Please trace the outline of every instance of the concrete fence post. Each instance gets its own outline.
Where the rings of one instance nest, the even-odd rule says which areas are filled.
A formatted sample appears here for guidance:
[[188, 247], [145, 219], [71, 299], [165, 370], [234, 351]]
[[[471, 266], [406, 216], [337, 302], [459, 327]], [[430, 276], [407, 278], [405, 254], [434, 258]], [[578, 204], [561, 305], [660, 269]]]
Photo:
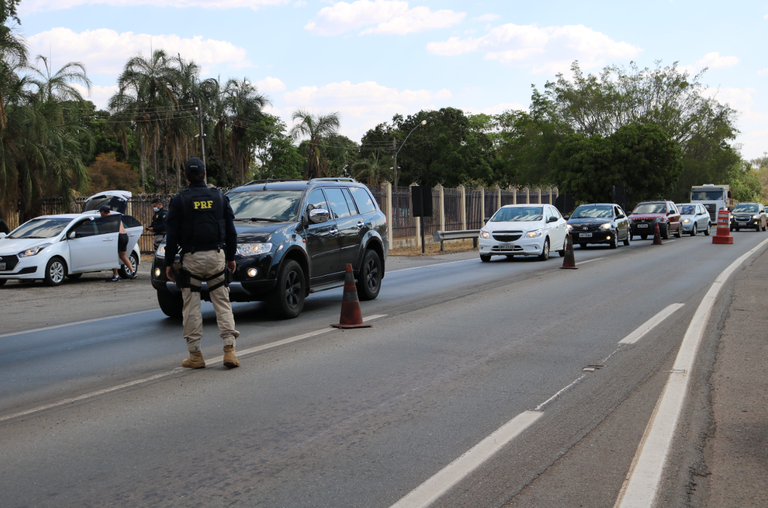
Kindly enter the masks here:
[[481, 228], [484, 224], [485, 208], [485, 188], [482, 186], [479, 187], [480, 191], [480, 197], [481, 195], [480, 204], [480, 218]]
[[437, 184], [436, 188], [439, 194], [439, 211], [438, 209], [439, 217], [439, 231], [445, 231], [445, 201], [444, 188], [441, 184]]
[[[410, 199], [411, 220], [415, 227], [416, 240], [416, 244], [419, 248], [421, 245], [421, 221], [413, 215], [413, 202], [411, 197]], [[415, 183], [409, 184], [409, 189], [412, 197], [412, 188], [419, 185]]]
[[466, 195], [466, 191], [465, 186], [461, 185], [457, 188], [460, 190], [460, 210], [461, 218], [462, 230], [467, 230]]

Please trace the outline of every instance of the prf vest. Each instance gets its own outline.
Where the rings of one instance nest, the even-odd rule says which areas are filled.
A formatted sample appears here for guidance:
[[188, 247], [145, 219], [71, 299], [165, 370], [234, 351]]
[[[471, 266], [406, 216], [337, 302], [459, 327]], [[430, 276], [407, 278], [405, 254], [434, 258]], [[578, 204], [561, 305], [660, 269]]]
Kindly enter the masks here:
[[225, 236], [226, 226], [224, 216], [223, 196], [219, 190], [205, 187], [185, 188], [180, 194], [183, 203], [184, 213], [179, 244], [185, 252], [192, 253], [198, 251], [216, 250], [225, 246]]

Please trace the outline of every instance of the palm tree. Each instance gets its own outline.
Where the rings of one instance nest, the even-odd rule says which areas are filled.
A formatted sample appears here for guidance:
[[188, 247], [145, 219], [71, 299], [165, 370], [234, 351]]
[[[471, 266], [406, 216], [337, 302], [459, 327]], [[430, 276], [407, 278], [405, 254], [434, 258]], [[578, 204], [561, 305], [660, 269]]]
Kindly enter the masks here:
[[331, 113], [327, 115], [313, 115], [305, 110], [300, 109], [295, 111], [292, 118], [294, 122], [298, 121], [290, 131], [291, 137], [295, 140], [304, 137], [308, 137], [308, 161], [304, 177], [308, 179], [324, 176], [325, 170], [320, 151], [320, 143], [323, 138], [336, 133], [340, 125], [339, 116], [337, 112]]
[[229, 138], [229, 150], [232, 163], [235, 181], [244, 182], [246, 169], [250, 164], [252, 151], [249, 146], [251, 141], [248, 136], [248, 127], [257, 121], [262, 114], [261, 109], [269, 103], [268, 99], [257, 92], [257, 88], [245, 78], [240, 81], [233, 79], [227, 81], [224, 91], [224, 103], [229, 114], [230, 133]]
[[369, 187], [378, 186], [383, 182], [389, 180], [392, 174], [391, 157], [389, 162], [385, 162], [380, 155], [378, 151], [374, 151], [368, 158], [360, 160], [354, 163], [351, 168], [352, 176], [358, 181], [366, 180]]

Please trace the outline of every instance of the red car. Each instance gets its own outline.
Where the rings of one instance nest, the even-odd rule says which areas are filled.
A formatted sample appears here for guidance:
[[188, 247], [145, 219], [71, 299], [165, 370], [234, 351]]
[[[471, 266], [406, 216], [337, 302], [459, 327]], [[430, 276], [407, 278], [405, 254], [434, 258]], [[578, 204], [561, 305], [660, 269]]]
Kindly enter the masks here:
[[629, 216], [631, 233], [632, 236], [640, 236], [643, 240], [655, 234], [655, 226], [658, 224], [661, 236], [666, 239], [670, 238], [673, 231], [677, 238], [682, 238], [682, 230], [681, 215], [674, 203], [670, 201], [647, 201], [638, 204]]

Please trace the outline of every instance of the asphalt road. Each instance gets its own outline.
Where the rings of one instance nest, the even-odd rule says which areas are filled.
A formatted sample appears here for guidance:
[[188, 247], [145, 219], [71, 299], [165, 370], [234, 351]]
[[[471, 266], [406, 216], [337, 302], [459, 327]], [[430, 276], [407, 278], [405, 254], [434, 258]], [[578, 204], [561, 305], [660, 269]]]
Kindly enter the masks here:
[[[0, 289], [0, 490], [4, 506], [271, 506], [390, 507], [515, 417], [536, 412], [537, 420], [439, 497], [438, 506], [614, 506], [690, 319], [715, 278], [733, 260], [768, 238], [765, 233], [739, 232], [733, 246], [715, 245], [705, 236], [667, 241], [661, 247], [638, 241], [629, 247], [575, 249], [578, 270], [561, 270], [558, 256], [547, 262], [498, 259], [482, 264], [474, 253], [422, 258], [391, 258], [379, 299], [362, 303], [363, 316], [376, 317], [371, 329], [340, 331], [327, 326], [338, 321], [341, 290], [312, 295], [298, 320], [274, 321], [261, 304], [235, 304], [241, 368], [228, 371], [215, 361], [221, 350], [211, 306], [206, 304], [204, 350], [210, 368], [188, 372], [177, 367], [186, 352], [179, 325], [156, 309], [147, 277], [113, 286], [89, 277], [57, 288], [9, 283]], [[673, 303], [683, 305], [634, 344], [620, 346], [619, 342]], [[677, 504], [686, 475], [665, 475], [664, 496]], [[716, 334], [729, 303], [725, 298], [715, 306], [707, 334]]]

